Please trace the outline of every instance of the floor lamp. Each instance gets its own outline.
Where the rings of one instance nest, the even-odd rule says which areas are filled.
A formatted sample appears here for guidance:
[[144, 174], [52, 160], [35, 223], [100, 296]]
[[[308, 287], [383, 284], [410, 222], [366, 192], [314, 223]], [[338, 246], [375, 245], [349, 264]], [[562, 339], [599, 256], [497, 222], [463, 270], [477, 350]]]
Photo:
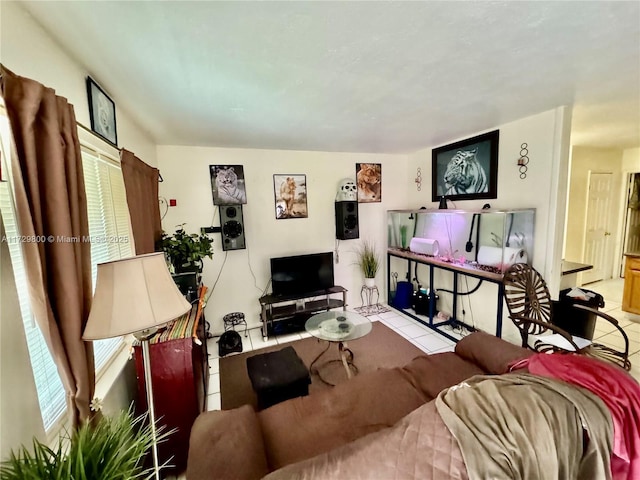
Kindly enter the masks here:
[[146, 393], [152, 437], [152, 453], [156, 480], [160, 480], [153, 395], [150, 369], [149, 338], [156, 332], [158, 327], [186, 313], [192, 307], [180, 292], [169, 273], [163, 253], [153, 253], [110, 262], [98, 264], [96, 287], [91, 310], [83, 335], [83, 340], [97, 340], [132, 334], [140, 341], [142, 346]]

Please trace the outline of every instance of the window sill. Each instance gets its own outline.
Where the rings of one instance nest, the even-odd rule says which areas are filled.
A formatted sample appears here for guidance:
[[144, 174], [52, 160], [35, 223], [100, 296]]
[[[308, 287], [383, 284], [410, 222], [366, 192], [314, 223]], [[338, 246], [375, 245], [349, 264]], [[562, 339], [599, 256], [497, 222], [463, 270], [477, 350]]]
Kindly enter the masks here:
[[109, 364], [104, 367], [96, 379], [96, 383], [94, 397], [102, 400], [106, 398], [110, 390], [119, 377], [129, 360], [133, 359], [132, 352], [133, 337], [128, 335], [124, 340], [118, 352], [113, 357]]

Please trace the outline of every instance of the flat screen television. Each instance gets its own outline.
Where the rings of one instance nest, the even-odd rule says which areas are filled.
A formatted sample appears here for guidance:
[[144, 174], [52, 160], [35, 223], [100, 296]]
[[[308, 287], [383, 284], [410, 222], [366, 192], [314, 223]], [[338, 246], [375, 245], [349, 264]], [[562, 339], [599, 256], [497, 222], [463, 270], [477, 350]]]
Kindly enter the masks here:
[[271, 258], [272, 294], [282, 296], [293, 295], [327, 289], [334, 286], [333, 252], [327, 252], [313, 254]]

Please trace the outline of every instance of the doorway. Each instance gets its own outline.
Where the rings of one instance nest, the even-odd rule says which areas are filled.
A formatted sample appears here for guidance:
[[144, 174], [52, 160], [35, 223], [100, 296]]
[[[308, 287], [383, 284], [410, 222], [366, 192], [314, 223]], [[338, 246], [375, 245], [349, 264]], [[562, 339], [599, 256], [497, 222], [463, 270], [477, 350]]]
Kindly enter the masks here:
[[[622, 255], [626, 252], [635, 252], [640, 251], [640, 173], [632, 173], [628, 175], [627, 190], [627, 196], [625, 220], [623, 230], [623, 242]], [[620, 277], [624, 277], [624, 257], [620, 263]]]
[[611, 200], [613, 185], [613, 174], [609, 172], [599, 173], [589, 172], [588, 183], [588, 193], [586, 223], [584, 244], [583, 261], [588, 264], [593, 265], [593, 269], [583, 272], [582, 283], [586, 284], [610, 278], [612, 269], [613, 253], [611, 242], [611, 230], [610, 226], [611, 210]]

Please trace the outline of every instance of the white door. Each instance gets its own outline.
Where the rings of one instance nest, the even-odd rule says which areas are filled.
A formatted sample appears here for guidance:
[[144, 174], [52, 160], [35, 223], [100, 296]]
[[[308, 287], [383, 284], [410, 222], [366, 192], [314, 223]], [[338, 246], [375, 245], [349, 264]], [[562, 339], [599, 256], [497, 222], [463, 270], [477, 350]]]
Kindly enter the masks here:
[[584, 284], [610, 278], [612, 254], [611, 248], [611, 231], [609, 226], [611, 211], [611, 195], [613, 180], [613, 173], [596, 173], [590, 172], [588, 189], [587, 216], [584, 247], [583, 263], [594, 265], [592, 269], [584, 272], [582, 276], [582, 283]]

